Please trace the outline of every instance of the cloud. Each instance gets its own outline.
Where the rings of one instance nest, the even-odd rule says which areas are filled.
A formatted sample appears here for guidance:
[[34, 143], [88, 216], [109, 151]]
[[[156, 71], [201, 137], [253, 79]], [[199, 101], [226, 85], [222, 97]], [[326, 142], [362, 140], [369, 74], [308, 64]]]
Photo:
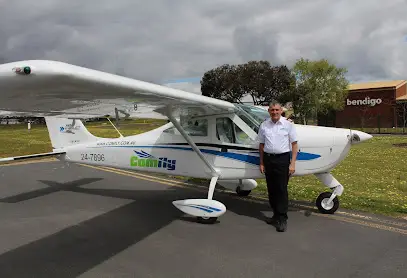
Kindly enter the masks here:
[[[348, 76], [352, 82], [367, 80], [394, 79], [406, 79], [407, 75], [407, 20], [404, 14], [407, 9], [406, 0], [392, 0], [386, 1], [372, 0], [368, 2], [345, 0], [341, 1], [315, 0], [306, 1], [248, 0], [216, 0], [198, 1], [176, 0], [169, 1], [161, 0], [150, 1], [118, 0], [114, 2], [106, 0], [80, 1], [45, 0], [36, 2], [25, 0], [7, 2], [0, 0], [0, 58], [4, 61], [31, 59], [53, 59], [153, 82], [161, 83], [169, 79], [189, 77], [201, 77], [205, 71], [225, 63], [235, 64], [254, 59], [266, 59], [275, 64], [286, 64], [290, 66], [300, 57], [313, 59], [326, 58], [337, 64], [349, 68]], [[197, 81], [193, 90], [200, 86]]]

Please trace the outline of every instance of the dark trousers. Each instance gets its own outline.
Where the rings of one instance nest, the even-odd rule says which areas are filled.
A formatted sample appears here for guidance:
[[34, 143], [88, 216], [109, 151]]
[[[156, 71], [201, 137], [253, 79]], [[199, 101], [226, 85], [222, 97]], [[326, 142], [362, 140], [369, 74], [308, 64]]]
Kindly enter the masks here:
[[274, 218], [281, 220], [287, 220], [288, 218], [287, 214], [288, 210], [288, 187], [289, 175], [290, 153], [278, 154], [276, 155], [264, 153], [264, 159], [265, 173], [268, 191], [269, 201], [271, 207], [274, 213]]

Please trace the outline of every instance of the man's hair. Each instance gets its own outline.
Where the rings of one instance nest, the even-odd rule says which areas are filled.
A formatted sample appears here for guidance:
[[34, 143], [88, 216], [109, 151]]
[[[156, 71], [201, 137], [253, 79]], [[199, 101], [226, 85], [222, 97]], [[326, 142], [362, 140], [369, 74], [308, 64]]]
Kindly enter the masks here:
[[282, 108], [283, 107], [282, 104], [277, 101], [273, 101], [269, 103], [269, 107], [276, 106], [280, 106]]

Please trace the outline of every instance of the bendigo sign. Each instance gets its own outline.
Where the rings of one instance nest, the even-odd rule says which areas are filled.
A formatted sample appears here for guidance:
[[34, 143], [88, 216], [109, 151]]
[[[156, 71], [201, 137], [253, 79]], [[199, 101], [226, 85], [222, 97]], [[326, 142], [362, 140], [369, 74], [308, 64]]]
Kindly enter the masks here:
[[371, 99], [368, 97], [364, 98], [366, 99], [352, 100], [348, 99], [346, 100], [346, 104], [349, 106], [356, 106], [365, 105], [374, 106], [379, 104], [382, 103], [382, 99], [380, 98], [375, 99]]

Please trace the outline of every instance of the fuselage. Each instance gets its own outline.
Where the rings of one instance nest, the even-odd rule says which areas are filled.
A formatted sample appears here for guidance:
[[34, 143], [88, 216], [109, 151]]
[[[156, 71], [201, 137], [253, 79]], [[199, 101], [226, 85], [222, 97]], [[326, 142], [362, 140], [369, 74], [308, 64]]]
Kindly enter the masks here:
[[[68, 161], [98, 165], [105, 165], [120, 168], [199, 178], [210, 178], [212, 174], [210, 170], [177, 130], [171, 122], [161, 127], [142, 134], [114, 139], [102, 139], [84, 144], [74, 145], [66, 148], [66, 155], [64, 159]], [[259, 169], [259, 160], [258, 143], [244, 135], [240, 142], [236, 139], [239, 135], [234, 128], [234, 134], [230, 134], [231, 141], [222, 135], [228, 136], [228, 132], [223, 133], [217, 117], [205, 118], [206, 124], [201, 125], [194, 122], [191, 126], [185, 126], [188, 133], [205, 157], [220, 173], [220, 179], [251, 179], [264, 178]], [[351, 147], [351, 130], [347, 129], [300, 125], [296, 124], [298, 138], [299, 152], [297, 156], [295, 176], [328, 172], [345, 158]], [[359, 134], [362, 139], [370, 138], [370, 135], [356, 131], [352, 131]]]

